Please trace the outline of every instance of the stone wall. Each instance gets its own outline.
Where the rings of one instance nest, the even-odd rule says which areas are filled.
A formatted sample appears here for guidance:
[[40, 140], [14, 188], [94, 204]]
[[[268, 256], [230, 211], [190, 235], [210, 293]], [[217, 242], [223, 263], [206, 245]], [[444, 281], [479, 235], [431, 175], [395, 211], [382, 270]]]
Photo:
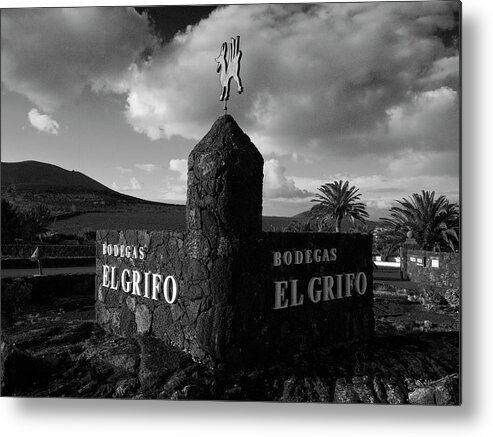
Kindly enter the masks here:
[[[371, 237], [357, 234], [285, 233], [261, 233], [249, 252], [243, 253], [245, 264], [250, 269], [238, 275], [227, 256], [233, 249], [229, 247], [223, 249], [225, 257], [191, 245], [187, 234], [169, 231], [97, 231], [96, 298], [96, 321], [113, 333], [127, 337], [139, 334], [149, 334], [190, 353], [196, 360], [236, 364], [249, 364], [260, 359], [272, 359], [295, 354], [322, 345], [339, 345], [354, 341], [367, 339], [373, 334]], [[312, 302], [307, 294], [310, 278], [357, 272], [364, 272], [367, 279], [366, 292], [360, 296], [351, 289], [351, 297], [337, 296], [335, 284], [333, 300]], [[145, 296], [143, 284], [138, 291], [130, 287], [124, 290], [121, 283], [122, 274], [124, 270], [156, 273], [177, 278], [178, 290], [176, 303], [169, 304], [160, 292], [157, 300]], [[315, 262], [275, 266], [273, 262], [273, 252], [297, 251], [305, 253], [321, 248], [336, 249], [337, 259], [330, 262]], [[297, 280], [297, 300], [304, 299], [301, 305], [291, 306], [291, 293], [285, 292], [285, 308], [275, 308], [275, 281], [286, 281]], [[103, 254], [103, 244], [134, 247], [144, 246], [148, 248], [146, 256], [143, 260]], [[103, 265], [115, 266], [116, 290], [103, 285]], [[125, 277], [130, 281], [132, 273]], [[316, 288], [321, 289], [321, 281]]]
[[[261, 336], [267, 346], [266, 353], [276, 355], [289, 355], [328, 345], [338, 346], [361, 340], [366, 340], [372, 336], [374, 329], [373, 306], [373, 265], [371, 255], [371, 236], [355, 234], [300, 233], [263, 233], [262, 238], [263, 251], [260, 259], [262, 272], [262, 285], [256, 298], [262, 304], [260, 315], [263, 320]], [[286, 292], [287, 308], [276, 309], [274, 281], [289, 281], [295, 279], [298, 295], [297, 302], [303, 302], [295, 307], [291, 294]], [[333, 288], [333, 296], [329, 296], [331, 300], [323, 301], [323, 293], [315, 293], [313, 301], [309, 295], [310, 281], [314, 281], [313, 290], [323, 290], [323, 280], [313, 279], [329, 276], [336, 282], [339, 274], [342, 286], [341, 295], [337, 295], [335, 282]], [[346, 286], [343, 274], [354, 274], [363, 271], [366, 279], [366, 291], [361, 296], [351, 287], [349, 298], [346, 294]], [[274, 266], [273, 252], [292, 252], [294, 261], [289, 265]], [[317, 249], [334, 249], [335, 260], [327, 262], [317, 262], [313, 259]], [[295, 263], [296, 252], [300, 257], [300, 264]]]
[[418, 283], [429, 284], [440, 288], [449, 289], [447, 288], [460, 289], [461, 280], [460, 277], [460, 253], [436, 252], [417, 250], [408, 250], [407, 255], [407, 272], [410, 280]]
[[[322, 345], [338, 345], [369, 338], [373, 334], [371, 238], [357, 234], [285, 233], [262, 233], [262, 200], [263, 158], [249, 138], [238, 126], [230, 115], [219, 118], [190, 154], [188, 164], [187, 211], [187, 232], [159, 231], [97, 231], [97, 263], [96, 312], [97, 321], [109, 331], [122, 336], [152, 335], [188, 352], [197, 360], [208, 363], [241, 366], [260, 360], [275, 359]], [[276, 264], [274, 255], [292, 251], [292, 262]], [[295, 259], [297, 252], [308, 251], [310, 260], [298, 263]], [[355, 279], [356, 273], [364, 283], [364, 292], [359, 294]], [[308, 291], [311, 283], [317, 294], [315, 298]], [[170, 283], [177, 296], [170, 296]], [[322, 262], [321, 255], [324, 248], [327, 255]], [[320, 297], [324, 286], [324, 300]]]

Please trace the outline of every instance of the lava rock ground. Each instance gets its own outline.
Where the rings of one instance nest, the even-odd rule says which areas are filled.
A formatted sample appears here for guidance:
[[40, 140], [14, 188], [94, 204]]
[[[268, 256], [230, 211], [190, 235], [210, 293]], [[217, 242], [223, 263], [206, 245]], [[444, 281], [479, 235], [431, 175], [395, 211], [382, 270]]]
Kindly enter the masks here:
[[2, 370], [2, 396], [94, 398], [223, 400], [258, 401], [455, 405], [460, 404], [460, 358], [459, 311], [443, 303], [424, 302], [410, 292], [375, 285], [375, 306], [376, 336], [371, 342], [346, 349], [325, 349], [311, 355], [296, 355], [288, 362], [235, 371], [209, 368], [192, 360], [187, 354], [148, 336], [125, 339], [107, 333], [94, 322], [94, 303], [91, 297], [77, 296], [61, 299], [49, 307], [32, 307], [8, 313], [3, 307], [1, 352]]

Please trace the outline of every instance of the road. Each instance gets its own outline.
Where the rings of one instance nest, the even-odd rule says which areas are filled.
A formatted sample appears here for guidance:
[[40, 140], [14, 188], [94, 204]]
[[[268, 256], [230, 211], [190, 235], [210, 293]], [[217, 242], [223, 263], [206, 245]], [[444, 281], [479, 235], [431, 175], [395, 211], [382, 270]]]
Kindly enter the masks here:
[[[43, 268], [43, 275], [56, 275], [91, 273], [95, 273], [95, 266], [77, 266], [73, 267], [51, 268]], [[32, 268], [26, 269], [20, 268], [22, 269], [2, 269], [1, 274], [1, 278], [24, 277], [33, 276], [38, 274], [38, 268]]]
[[[398, 288], [416, 289], [419, 285], [410, 281], [405, 281], [400, 278], [399, 268], [383, 267], [377, 267], [374, 271], [374, 281], [391, 285]], [[73, 267], [49, 268], [43, 268], [43, 274], [46, 275], [71, 274], [95, 273], [95, 266], [77, 266]], [[38, 274], [38, 268], [30, 268], [28, 269], [6, 269], [1, 271], [1, 278], [22, 277], [26, 277]]]

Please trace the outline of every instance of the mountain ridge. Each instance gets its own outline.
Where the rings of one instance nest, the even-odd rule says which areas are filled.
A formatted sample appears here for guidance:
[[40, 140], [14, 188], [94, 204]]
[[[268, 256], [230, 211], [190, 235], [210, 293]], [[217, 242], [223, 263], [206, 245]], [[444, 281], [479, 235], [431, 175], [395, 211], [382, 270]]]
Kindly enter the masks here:
[[[94, 179], [76, 170], [68, 170], [54, 164], [32, 160], [15, 162], [1, 162], [1, 191], [2, 199], [6, 199], [21, 209], [29, 209], [39, 204], [43, 204], [49, 207], [54, 215], [61, 219], [76, 215], [88, 213], [174, 213], [182, 215], [183, 227], [185, 223], [185, 205], [180, 205], [146, 200], [117, 192]], [[310, 209], [290, 217], [264, 216], [264, 230], [269, 230], [271, 226], [275, 228], [288, 226], [292, 222], [297, 221], [302, 222], [308, 220], [310, 216]], [[344, 220], [342, 229], [346, 231], [351, 228], [351, 222]], [[373, 221], [367, 221], [369, 229], [376, 227], [377, 223]]]
[[112, 209], [116, 207], [144, 205], [184, 210], [186, 206], [145, 200], [115, 191], [92, 178], [76, 170], [68, 170], [53, 164], [32, 160], [15, 162], [1, 162], [1, 187], [2, 197], [22, 208], [29, 208], [36, 204], [44, 204], [51, 208], [55, 214], [64, 214], [75, 211], [84, 212], [105, 209]]

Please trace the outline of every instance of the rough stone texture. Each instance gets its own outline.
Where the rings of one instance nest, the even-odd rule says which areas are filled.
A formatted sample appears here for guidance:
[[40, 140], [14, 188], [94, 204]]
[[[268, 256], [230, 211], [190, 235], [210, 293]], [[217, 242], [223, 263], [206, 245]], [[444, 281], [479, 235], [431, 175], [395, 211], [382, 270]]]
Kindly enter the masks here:
[[[189, 232], [155, 231], [97, 231], [96, 294], [96, 320], [109, 332], [128, 337], [138, 334], [149, 334], [188, 352], [196, 361], [249, 367], [257, 362], [305, 352], [323, 345], [337, 345], [370, 338], [373, 332], [371, 238], [357, 234], [285, 233], [261, 233], [263, 161], [262, 156], [230, 115], [218, 119], [209, 132], [191, 152], [188, 165], [187, 223]], [[305, 299], [304, 306], [274, 310], [274, 281], [297, 279], [299, 295], [305, 294], [310, 277], [364, 271], [368, 280], [368, 289], [362, 297], [353, 292], [350, 297], [314, 304]], [[118, 279], [124, 269], [174, 276], [178, 283], [178, 300], [170, 305], [161, 297], [159, 301], [102, 286], [102, 265], [115, 266]], [[272, 252], [318, 248], [337, 248], [337, 261], [274, 267]], [[148, 247], [145, 260], [102, 255], [102, 243]]]
[[83, 295], [92, 295], [94, 292], [94, 274], [70, 274], [66, 275], [56, 275], [36, 276], [17, 278], [1, 278], [1, 301], [2, 307], [8, 307], [10, 311], [15, 311], [15, 308], [26, 305], [47, 304], [56, 299], [64, 296]]
[[[236, 257], [213, 257], [209, 267], [210, 259], [194, 259], [187, 250], [187, 236], [177, 232], [115, 231], [100, 231], [97, 235], [98, 246], [96, 304], [96, 320], [110, 332], [127, 337], [148, 333], [186, 351], [200, 361], [214, 360], [220, 362], [252, 364], [261, 357], [267, 359], [304, 352], [323, 345], [339, 345], [370, 338], [374, 330], [371, 251], [370, 237], [355, 234], [273, 233], [261, 233], [251, 248], [245, 247]], [[120, 290], [113, 290], [102, 286], [102, 264], [115, 265], [118, 279], [124, 268], [176, 276], [179, 286], [177, 303], [170, 305], [161, 298], [157, 301]], [[310, 277], [364, 271], [368, 279], [368, 287], [365, 294], [326, 302], [312, 303], [307, 299], [306, 290]], [[272, 261], [273, 251], [316, 248], [337, 248], [337, 260], [329, 263], [315, 263], [274, 267]], [[305, 297], [303, 306], [274, 310], [274, 280], [298, 279], [298, 294]], [[149, 245], [149, 255], [145, 261], [102, 255], [102, 243], [126, 245], [137, 239], [145, 239]]]
[[137, 331], [140, 335], [148, 332], [151, 326], [151, 314], [149, 308], [144, 304], [138, 304], [135, 310], [135, 319]]
[[142, 386], [148, 386], [157, 384], [165, 378], [179, 369], [193, 363], [189, 356], [171, 347], [167, 347], [161, 344], [159, 340], [148, 337], [139, 337], [138, 342], [141, 350], [140, 355], [141, 358], [138, 376], [139, 381]]
[[191, 315], [197, 319], [196, 335], [201, 346], [206, 352], [221, 361], [242, 362], [242, 346], [246, 326], [240, 324], [241, 316], [247, 309], [242, 307], [243, 294], [251, 295], [251, 290], [257, 287], [258, 277], [252, 273], [257, 271], [254, 249], [262, 228], [262, 204], [263, 158], [255, 146], [230, 115], [225, 115], [217, 120], [210, 130], [191, 152], [188, 163], [187, 216], [188, 234], [184, 242], [190, 258], [190, 286], [201, 287], [206, 298], [201, 299], [200, 306], [194, 302]]
[[282, 398], [280, 399], [284, 402], [332, 402], [332, 393], [331, 391], [332, 385], [329, 379], [311, 376], [301, 378], [293, 377], [289, 378], [284, 382]]
[[[247, 310], [243, 315], [254, 321], [254, 325], [260, 327], [260, 332], [250, 328], [253, 335], [262, 337], [266, 347], [264, 354], [271, 355], [290, 355], [310, 350], [323, 345], [342, 345], [353, 341], [370, 339], [374, 331], [373, 302], [373, 267], [371, 259], [371, 237], [358, 234], [290, 233], [263, 233], [261, 242], [257, 247], [257, 257], [262, 274], [262, 283], [261, 287], [247, 295], [242, 303]], [[360, 297], [353, 291], [351, 297], [315, 303], [308, 300], [307, 289], [310, 278], [336, 274], [364, 272], [368, 281], [366, 293]], [[273, 266], [273, 251], [282, 252], [318, 248], [337, 248], [337, 260], [324, 263], [304, 263], [296, 265]], [[303, 297], [303, 306], [274, 309], [274, 281], [297, 279], [298, 294]]]
[[[424, 332], [416, 328], [412, 334], [376, 336], [369, 341], [349, 347], [327, 347], [288, 357], [281, 363], [261, 363], [253, 369], [231, 368], [214, 368], [193, 362], [189, 355], [149, 335], [125, 338], [106, 333], [94, 322], [93, 298], [85, 296], [82, 305], [67, 312], [59, 311], [67, 299], [60, 297], [53, 305], [25, 308], [14, 324], [2, 317], [2, 396], [159, 399], [199, 399], [300, 402], [324, 402], [343, 401], [393, 403], [431, 402], [435, 405], [460, 405], [459, 371], [460, 367], [460, 336], [458, 332]], [[417, 396], [426, 392], [434, 395], [427, 397]]]
[[[460, 253], [439, 252], [435, 252], [416, 250], [409, 250], [407, 254], [407, 272], [411, 280], [415, 282], [429, 284], [446, 289], [460, 289]], [[423, 267], [410, 260], [411, 257], [425, 259]], [[439, 268], [432, 267], [431, 260], [434, 258], [439, 260]]]
[[38, 380], [42, 380], [46, 377], [45, 364], [40, 360], [23, 350], [10, 343], [2, 341], [0, 348], [1, 366], [1, 373], [0, 377], [1, 383], [1, 393], [14, 394], [34, 385]]
[[192, 233], [195, 231], [216, 243], [216, 247], [230, 243], [227, 239], [222, 241], [220, 237], [239, 237], [251, 238], [261, 232], [262, 222], [262, 205], [263, 159], [259, 151], [229, 114], [217, 119], [211, 129], [190, 153], [188, 161], [187, 220], [188, 231]]
[[[130, 337], [137, 333], [153, 332], [156, 336], [183, 349], [189, 339], [182, 334], [189, 323], [185, 312], [179, 311], [180, 307], [189, 303], [186, 289], [183, 262], [186, 256], [183, 244], [184, 237], [182, 233], [170, 231], [101, 231], [97, 231], [96, 292], [96, 319], [105, 329], [119, 335]], [[172, 307], [165, 302], [161, 295], [157, 301], [135, 294], [131, 290], [127, 293], [120, 289], [114, 290], [102, 286], [103, 264], [116, 266], [117, 278], [121, 277], [123, 269], [137, 270], [143, 272], [161, 273], [165, 276], [172, 275], [177, 279], [181, 299], [177, 304], [176, 311], [172, 311]], [[144, 260], [103, 255], [102, 250], [102, 243], [112, 244], [135, 245], [139, 242], [145, 242], [148, 249], [148, 256]], [[153, 323], [162, 328], [158, 330], [153, 328]]]
[[334, 396], [334, 403], [355, 403], [359, 401], [359, 398], [352, 384], [348, 383], [345, 378], [341, 378], [336, 381]]
[[455, 398], [455, 394], [457, 390], [458, 379], [457, 375], [450, 375], [437, 381], [432, 382], [423, 387], [418, 387], [408, 394], [409, 403], [420, 405], [437, 405], [441, 406], [450, 405], [454, 405], [458, 402]]

